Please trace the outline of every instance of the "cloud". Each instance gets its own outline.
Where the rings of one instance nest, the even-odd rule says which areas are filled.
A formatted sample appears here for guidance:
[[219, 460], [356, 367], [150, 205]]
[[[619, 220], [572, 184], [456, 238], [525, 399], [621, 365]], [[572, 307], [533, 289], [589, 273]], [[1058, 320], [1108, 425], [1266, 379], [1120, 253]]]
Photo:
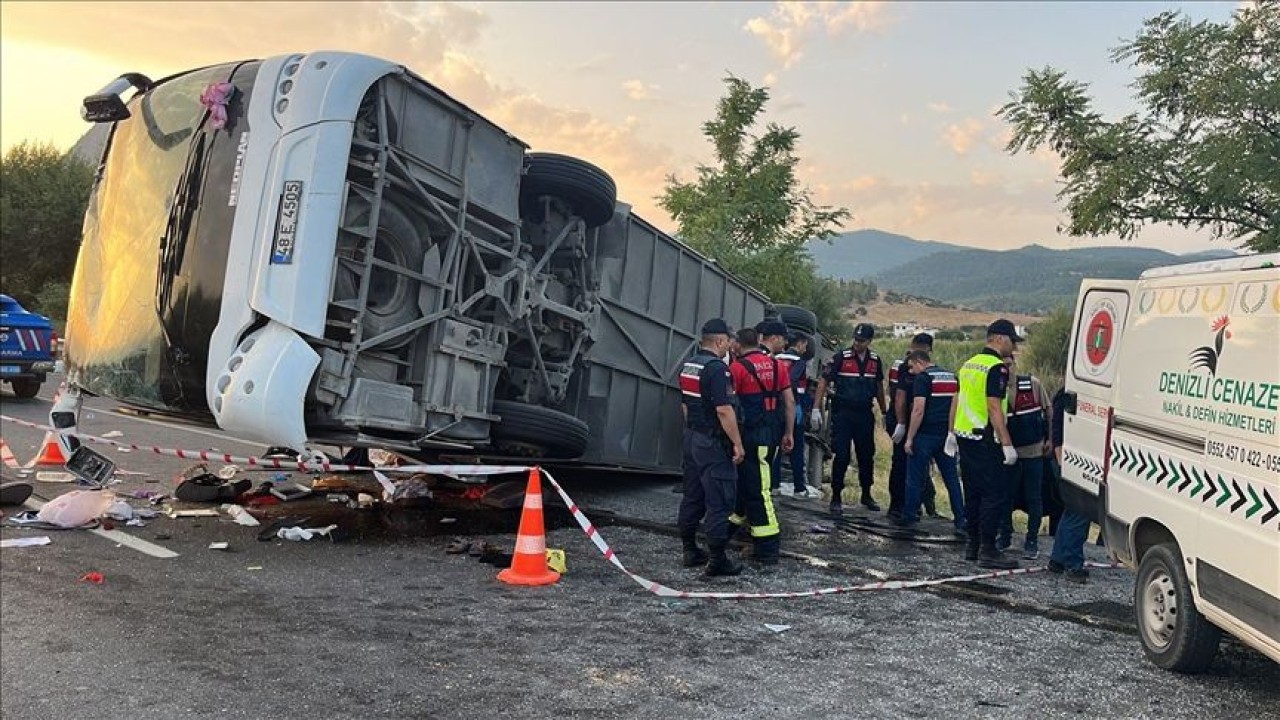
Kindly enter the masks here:
[[633, 79], [623, 82], [622, 87], [626, 92], [628, 98], [638, 101], [645, 101], [655, 99], [655, 94], [659, 87], [653, 84], [649, 84], [637, 79]]
[[[586, 110], [554, 106], [523, 90], [505, 85], [488, 73], [481, 62], [464, 51], [483, 35], [491, 20], [481, 9], [459, 4], [346, 3], [259, 3], [228, 4], [206, 3], [5, 3], [3, 38], [74, 50], [96, 58], [104, 69], [88, 88], [68, 87], [64, 104], [75, 109], [82, 97], [122, 71], [136, 70], [155, 77], [194, 67], [240, 58], [266, 57], [296, 49], [321, 48], [367, 53], [401, 63], [540, 151], [554, 151], [581, 157], [606, 169], [617, 181], [620, 197], [653, 223], [667, 224], [668, 218], [651, 199], [661, 190], [664, 177], [674, 169], [674, 153], [668, 145], [646, 139], [638, 121], [610, 122]], [[281, 28], [288, 28], [287, 45], [282, 45]], [[645, 85], [646, 94], [657, 88]]]
[[848, 31], [863, 32], [883, 29], [890, 21], [884, 11], [887, 3], [875, 1], [838, 3], [822, 2], [776, 2], [768, 17], [760, 16], [749, 18], [743, 29], [762, 40], [775, 58], [782, 61], [784, 69], [789, 68], [801, 59], [806, 42], [817, 28], [825, 29], [829, 36], [838, 36]]
[[945, 102], [939, 101], [937, 102], [931, 102], [927, 104], [927, 108], [934, 113], [943, 114], [948, 114], [952, 112], [952, 107]]
[[965, 155], [973, 148], [984, 127], [982, 121], [972, 118], [968, 118], [961, 123], [948, 125], [943, 132], [943, 137], [953, 152], [959, 155]]

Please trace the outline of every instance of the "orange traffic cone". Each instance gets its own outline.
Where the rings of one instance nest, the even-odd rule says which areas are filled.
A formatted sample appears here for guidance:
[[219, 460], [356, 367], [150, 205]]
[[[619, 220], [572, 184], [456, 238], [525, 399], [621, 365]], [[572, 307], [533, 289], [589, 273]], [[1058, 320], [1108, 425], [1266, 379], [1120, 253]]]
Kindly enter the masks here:
[[0, 462], [3, 462], [3, 465], [12, 469], [17, 469], [21, 467], [18, 461], [5, 441], [0, 437]]
[[57, 435], [51, 431], [47, 431], [43, 443], [43, 447], [37, 457], [31, 461], [28, 466], [39, 466], [43, 465], [64, 466], [68, 460], [62, 449]]
[[550, 570], [547, 563], [541, 486], [540, 481], [540, 468], [534, 467], [530, 472], [511, 568], [498, 573], [498, 580], [509, 584], [535, 586], [553, 584], [560, 578], [560, 573]]

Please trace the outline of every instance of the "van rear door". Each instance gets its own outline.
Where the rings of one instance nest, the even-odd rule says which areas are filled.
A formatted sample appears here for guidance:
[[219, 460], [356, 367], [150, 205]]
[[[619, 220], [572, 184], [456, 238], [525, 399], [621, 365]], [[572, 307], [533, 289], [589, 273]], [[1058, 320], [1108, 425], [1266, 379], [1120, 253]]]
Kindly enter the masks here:
[[1119, 346], [1123, 339], [1135, 281], [1084, 279], [1079, 292], [1065, 377], [1066, 403], [1062, 473], [1066, 484], [1062, 487], [1063, 501], [1078, 510], [1099, 519], [1097, 498], [1105, 475], [1109, 424]]

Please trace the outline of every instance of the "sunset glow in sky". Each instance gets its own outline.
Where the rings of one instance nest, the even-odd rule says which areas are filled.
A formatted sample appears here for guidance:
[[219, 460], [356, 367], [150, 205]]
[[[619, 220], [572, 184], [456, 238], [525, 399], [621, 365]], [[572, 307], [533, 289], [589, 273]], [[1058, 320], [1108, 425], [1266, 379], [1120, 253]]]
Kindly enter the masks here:
[[[870, 227], [926, 239], [1000, 250], [1035, 243], [1056, 247], [1117, 243], [1114, 239], [1080, 240], [1057, 235], [1056, 157], [1005, 155], [1006, 127], [992, 115], [1028, 68], [1053, 65], [1092, 85], [1103, 111], [1113, 117], [1134, 109], [1127, 86], [1133, 71], [1108, 62], [1108, 50], [1135, 33], [1143, 19], [1175, 6], [1197, 19], [1226, 20], [1237, 3], [907, 3], [104, 3], [0, 3], [0, 146], [38, 139], [67, 149], [89, 128], [79, 117], [79, 101], [125, 71], [156, 77], [216, 62], [320, 49], [360, 51], [402, 63], [540, 150], [575, 154], [605, 167], [618, 181], [621, 198], [667, 231], [673, 225], [654, 200], [670, 173], [687, 180], [696, 164], [711, 159], [699, 125], [711, 117], [727, 72], [772, 88], [769, 118], [801, 132], [802, 177], [821, 202], [844, 205], [855, 214], [846, 229]], [[1180, 252], [1226, 246], [1182, 229], [1152, 228], [1137, 242]]]

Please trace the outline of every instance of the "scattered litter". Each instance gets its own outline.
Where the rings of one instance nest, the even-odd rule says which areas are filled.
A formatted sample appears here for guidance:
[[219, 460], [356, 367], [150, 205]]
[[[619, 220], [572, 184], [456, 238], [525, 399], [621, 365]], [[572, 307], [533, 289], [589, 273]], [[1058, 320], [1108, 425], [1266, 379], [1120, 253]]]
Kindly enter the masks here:
[[99, 572], [94, 571], [85, 574], [78, 580], [82, 582], [86, 582], [97, 585], [103, 584], [105, 581], [105, 576]]
[[382, 473], [375, 470], [373, 474], [383, 489], [383, 500], [390, 501], [393, 497], [397, 487]]
[[263, 566], [248, 566], [246, 569], [249, 571], [259, 571], [263, 570]]
[[207, 517], [218, 517], [218, 511], [211, 508], [198, 509], [178, 510], [171, 507], [166, 509], [166, 513], [169, 517], [174, 518]]
[[126, 522], [126, 526], [137, 527], [146, 527], [146, 523], [138, 517], [134, 517]]
[[331, 503], [340, 504], [344, 504], [348, 502], [349, 498], [347, 495], [340, 493], [328, 493], [326, 496], [326, 500]]
[[129, 494], [129, 497], [136, 499], [147, 500], [161, 495], [163, 494], [153, 490], [136, 490]]
[[121, 446], [116, 446], [116, 451], [123, 453], [128, 453], [132, 452], [132, 448], [125, 447]]
[[75, 482], [76, 477], [70, 473], [65, 472], [47, 471], [41, 471], [36, 473], [36, 479], [38, 482], [53, 483], [70, 483]]
[[441, 517], [439, 521], [442, 524], [451, 524], [457, 522], [456, 518], [450, 517]]
[[283, 501], [287, 502], [303, 498], [312, 494], [311, 489], [296, 483], [290, 486], [272, 487], [271, 494]]
[[445, 549], [446, 553], [451, 554], [461, 554], [466, 553], [470, 550], [472, 543], [464, 538], [458, 537], [454, 537]]
[[34, 488], [32, 484], [25, 482], [18, 481], [16, 482], [0, 482], [0, 505], [13, 506], [22, 505], [32, 495]]
[[814, 524], [808, 528], [807, 532], [811, 534], [828, 534], [832, 532], [833, 528], [830, 526], [822, 524]]
[[106, 438], [112, 438], [123, 437], [124, 433], [117, 430], [113, 430], [102, 434], [101, 437]]
[[229, 547], [229, 542], [211, 542], [208, 547], [208, 549], [215, 550], [227, 550]]
[[792, 625], [764, 623], [764, 626], [768, 629], [776, 633], [781, 633], [791, 629]]
[[381, 467], [396, 466], [400, 464], [397, 456], [393, 453], [384, 449], [373, 448], [369, 450], [368, 454], [371, 464], [377, 467]]
[[150, 507], [143, 508], [133, 507], [134, 519], [153, 519], [159, 516], [160, 512]]
[[371, 508], [376, 499], [373, 496], [366, 493], [359, 493], [356, 498], [356, 505], [361, 509], [366, 509]]
[[102, 516], [114, 501], [114, 495], [108, 492], [75, 490], [61, 495], [44, 505], [37, 514], [41, 521], [64, 528], [72, 528], [82, 526]]
[[31, 537], [26, 537], [12, 538], [0, 540], [0, 548], [14, 548], [38, 546], [51, 544], [51, 539], [47, 536], [35, 536]]
[[229, 480], [233, 478], [236, 474], [240, 472], [240, 468], [235, 465], [225, 465], [216, 472], [217, 476], [222, 479]]
[[549, 567], [553, 570], [562, 574], [567, 573], [566, 557], [564, 549], [552, 548], [546, 548], [546, 560]]
[[338, 527], [335, 523], [321, 528], [302, 528], [297, 526], [281, 528], [277, 531], [277, 537], [287, 540], [296, 541], [307, 541], [311, 539], [315, 536], [329, 536], [332, 530]]
[[167, 533], [155, 533], [153, 537], [157, 540], [162, 541], [171, 539], [171, 535]]
[[106, 510], [105, 515], [112, 519], [120, 521], [127, 521], [132, 520], [135, 516], [133, 508], [125, 500], [116, 500]]
[[250, 514], [241, 506], [233, 504], [221, 505], [221, 509], [231, 517], [236, 524], [247, 526], [259, 526], [260, 522]]
[[32, 510], [28, 510], [9, 516], [7, 519], [9, 523], [20, 526], [23, 525], [42, 523], [38, 516], [38, 511]]

